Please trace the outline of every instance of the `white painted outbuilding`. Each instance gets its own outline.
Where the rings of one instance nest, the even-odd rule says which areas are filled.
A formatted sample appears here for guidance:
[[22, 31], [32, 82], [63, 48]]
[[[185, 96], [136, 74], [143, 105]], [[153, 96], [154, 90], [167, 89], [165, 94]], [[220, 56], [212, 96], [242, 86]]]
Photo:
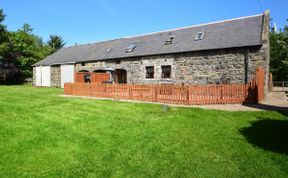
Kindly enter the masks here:
[[36, 69], [36, 86], [47, 86], [47, 87], [51, 86], [51, 67], [49, 66], [37, 66]]
[[[35, 85], [38, 86], [48, 87], [52, 86], [52, 76], [53, 78], [52, 67], [54, 66], [36, 66], [35, 77]], [[60, 76], [61, 84], [61, 88], [64, 88], [64, 83], [68, 83], [74, 82], [74, 64], [62, 64], [64, 65], [60, 65], [60, 72], [61, 78]]]

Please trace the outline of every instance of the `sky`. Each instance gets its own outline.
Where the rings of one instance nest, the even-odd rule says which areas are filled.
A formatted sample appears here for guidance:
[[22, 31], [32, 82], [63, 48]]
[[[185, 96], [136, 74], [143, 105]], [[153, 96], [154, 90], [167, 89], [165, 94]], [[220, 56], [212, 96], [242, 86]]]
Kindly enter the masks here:
[[24, 23], [30, 24], [34, 30], [33, 32], [43, 38], [44, 42], [48, 40], [50, 34], [60, 35], [66, 42], [66, 46], [70, 46], [76, 44], [85, 44], [141, 34], [182, 27], [246, 16], [254, 15], [262, 13], [269, 8], [272, 17], [278, 28], [283, 27], [288, 17], [288, 0], [192, 0], [1, 0], [0, 5], [0, 9], [3, 9], [6, 16], [5, 23], [9, 30], [16, 30], [22, 27]]

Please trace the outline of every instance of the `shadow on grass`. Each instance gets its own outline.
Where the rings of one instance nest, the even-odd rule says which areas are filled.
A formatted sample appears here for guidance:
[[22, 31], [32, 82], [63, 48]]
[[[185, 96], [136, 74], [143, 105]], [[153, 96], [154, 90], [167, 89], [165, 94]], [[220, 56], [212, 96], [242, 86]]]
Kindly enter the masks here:
[[281, 106], [276, 106], [272, 105], [262, 104], [258, 103], [260, 104], [242, 104], [248, 107], [260, 109], [270, 111], [276, 111], [285, 116], [288, 116], [288, 105], [287, 107]]
[[249, 127], [244, 128], [240, 129], [241, 134], [245, 137], [248, 142], [255, 146], [257, 146], [263, 149], [278, 153], [280, 153], [288, 155], [288, 121], [283, 120], [279, 120], [263, 119], [265, 120], [261, 120], [251, 123], [253, 124]]
[[6, 82], [0, 81], [0, 86], [3, 85], [4, 86], [5, 85], [9, 86], [16, 85], [23, 85], [27, 82], [22, 81], [20, 82]]

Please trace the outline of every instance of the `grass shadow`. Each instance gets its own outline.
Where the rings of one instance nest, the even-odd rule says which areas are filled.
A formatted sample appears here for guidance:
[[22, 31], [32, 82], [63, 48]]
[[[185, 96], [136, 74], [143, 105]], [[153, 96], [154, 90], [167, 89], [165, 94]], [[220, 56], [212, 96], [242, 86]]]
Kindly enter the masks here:
[[260, 104], [243, 104], [243, 105], [248, 107], [255, 108], [268, 111], [276, 111], [284, 116], [288, 116], [288, 105], [287, 107], [281, 106], [277, 106], [264, 104], [258, 103]]
[[12, 82], [8, 81], [0, 81], [0, 86], [3, 85], [11, 86], [14, 85], [22, 85], [26, 83], [25, 81], [10, 81]]
[[250, 127], [248, 127], [240, 129], [240, 133], [245, 137], [247, 141], [253, 145], [261, 148], [267, 150], [278, 153], [282, 153], [283, 154], [288, 155], [288, 121], [284, 120], [278, 120], [264, 119], [262, 120], [254, 121]]

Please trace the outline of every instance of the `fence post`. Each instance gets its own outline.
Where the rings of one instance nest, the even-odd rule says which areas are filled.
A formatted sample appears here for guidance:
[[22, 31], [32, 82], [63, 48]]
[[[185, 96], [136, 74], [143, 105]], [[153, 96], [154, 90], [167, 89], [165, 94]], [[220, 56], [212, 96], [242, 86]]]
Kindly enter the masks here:
[[156, 86], [154, 87], [155, 97], [155, 102], [157, 102], [157, 94], [158, 86]]
[[74, 85], [71, 85], [71, 95], [74, 95]]
[[223, 104], [224, 103], [223, 98], [223, 85], [221, 83], [220, 88], [220, 103]]
[[129, 99], [132, 99], [132, 95], [131, 88], [133, 86], [129, 85], [128, 86], [128, 93], [129, 97], [128, 95]]
[[112, 91], [114, 92], [112, 92], [114, 97], [112, 98], [117, 99], [118, 99], [117, 94], [115, 91], [116, 91], [116, 88], [118, 84], [112, 86]]
[[90, 96], [92, 96], [92, 87], [90, 82], [89, 84]]
[[187, 101], [187, 105], [190, 105], [190, 88], [191, 87], [187, 86], [187, 91], [186, 89], [187, 93], [187, 96], [186, 97]]

